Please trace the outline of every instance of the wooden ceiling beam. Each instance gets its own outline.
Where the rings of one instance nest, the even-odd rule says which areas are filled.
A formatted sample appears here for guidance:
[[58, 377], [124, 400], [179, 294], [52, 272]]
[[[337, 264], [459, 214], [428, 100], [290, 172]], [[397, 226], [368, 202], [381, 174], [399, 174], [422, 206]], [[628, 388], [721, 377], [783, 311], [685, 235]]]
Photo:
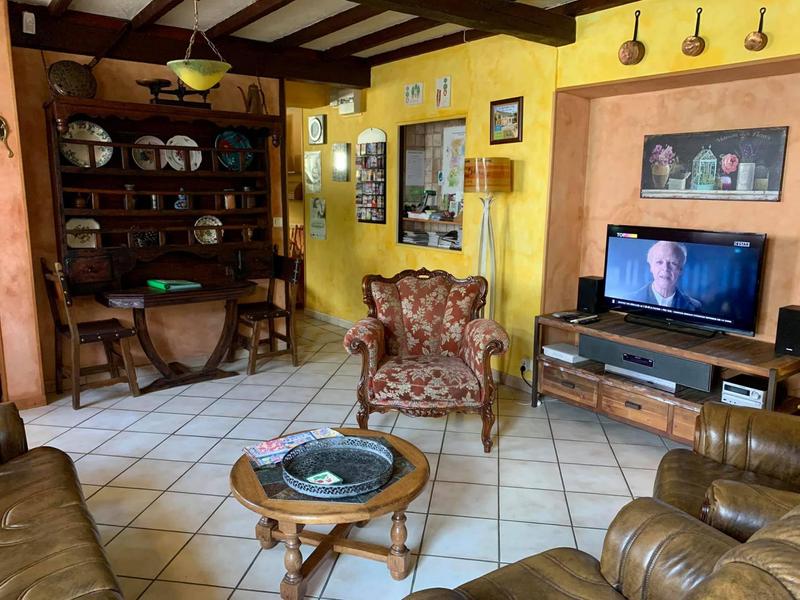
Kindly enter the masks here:
[[320, 21], [277, 40], [272, 44], [282, 47], [297, 47], [335, 32], [365, 20], [383, 13], [385, 11], [367, 6], [359, 5]]
[[231, 15], [224, 20], [205, 31], [209, 38], [213, 39], [232, 34], [277, 10], [292, 3], [295, 0], [256, 0], [256, 1], [237, 12]]
[[142, 8], [134, 17], [131, 22], [132, 29], [137, 30], [143, 27], [154, 24], [162, 17], [176, 7], [183, 0], [152, 0]]
[[526, 40], [553, 46], [559, 46], [575, 43], [576, 27], [574, 18], [539, 8], [506, 0], [437, 0], [433, 3], [429, 0], [353, 0], [360, 4], [431, 19], [443, 23], [451, 23], [484, 32], [509, 35]]
[[375, 66], [455, 46], [495, 35], [496, 34], [473, 30], [462, 31], [455, 33], [383, 53], [366, 58], [370, 65]]
[[571, 17], [575, 17], [639, 1], [637, 0], [575, 0], [573, 1], [550, 9], [551, 12]]
[[[69, 11], [59, 18], [50, 17], [46, 8], [10, 1], [9, 8], [11, 39], [13, 46], [94, 56], [105, 54], [106, 58], [164, 65], [167, 61], [184, 55], [189, 33], [186, 29], [153, 25], [144, 30], [132, 30], [120, 40], [120, 31], [127, 25], [127, 21], [100, 15]], [[320, 52], [301, 48], [277, 48], [269, 43], [228, 36], [215, 41], [219, 50], [233, 66], [231, 72], [246, 75], [312, 81], [357, 88], [370, 87], [370, 65], [366, 60], [353, 57], [336, 61], [324, 60]], [[33, 11], [37, 20], [37, 32], [33, 35], [22, 33], [22, 11]], [[203, 43], [194, 52], [198, 58], [214, 58], [213, 53]]]
[[48, 11], [51, 15], [55, 16], [59, 16], [63, 14], [67, 11], [69, 7], [73, 0], [52, 0], [48, 7]]
[[324, 52], [324, 56], [329, 59], [337, 59], [352, 55], [377, 46], [428, 30], [441, 25], [438, 21], [417, 17], [401, 23], [391, 26], [331, 48]]

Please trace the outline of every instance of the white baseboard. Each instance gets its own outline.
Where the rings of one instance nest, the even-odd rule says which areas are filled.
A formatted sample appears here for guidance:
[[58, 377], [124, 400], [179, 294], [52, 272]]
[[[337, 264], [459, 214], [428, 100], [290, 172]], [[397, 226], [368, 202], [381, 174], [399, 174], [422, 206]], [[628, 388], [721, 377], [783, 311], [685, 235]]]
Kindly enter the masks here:
[[336, 317], [320, 312], [306, 308], [305, 308], [303, 313], [307, 316], [321, 321], [345, 328], [350, 328], [355, 322], [350, 321]]

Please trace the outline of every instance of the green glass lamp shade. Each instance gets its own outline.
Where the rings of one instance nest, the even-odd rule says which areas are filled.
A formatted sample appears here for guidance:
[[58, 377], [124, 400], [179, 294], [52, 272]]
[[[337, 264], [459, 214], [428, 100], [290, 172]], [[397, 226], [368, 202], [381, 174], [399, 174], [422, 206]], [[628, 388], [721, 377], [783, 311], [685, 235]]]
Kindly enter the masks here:
[[221, 81], [223, 77], [231, 68], [231, 64], [222, 61], [202, 59], [190, 59], [170, 60], [167, 65], [186, 85], [196, 90], [208, 90]]

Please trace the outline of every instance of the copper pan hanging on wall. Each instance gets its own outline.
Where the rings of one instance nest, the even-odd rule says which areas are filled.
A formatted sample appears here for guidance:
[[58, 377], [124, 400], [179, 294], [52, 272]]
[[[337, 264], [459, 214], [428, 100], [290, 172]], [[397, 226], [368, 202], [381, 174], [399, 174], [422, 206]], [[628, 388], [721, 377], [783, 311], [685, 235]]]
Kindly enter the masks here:
[[745, 37], [744, 45], [747, 50], [754, 51], [760, 51], [764, 49], [768, 42], [768, 38], [767, 34], [763, 33], [764, 19], [764, 15], [766, 11], [766, 7], [762, 7], [759, 12], [760, 14], [759, 25], [758, 30], [750, 33]]
[[645, 48], [643, 44], [637, 40], [638, 34], [639, 19], [641, 12], [640, 10], [635, 10], [635, 25], [632, 39], [625, 42], [621, 45], [618, 54], [618, 58], [623, 65], [634, 65], [640, 63], [645, 54]]
[[699, 35], [701, 15], [703, 11], [702, 7], [698, 7], [696, 11], [696, 22], [694, 35], [687, 37], [682, 44], [682, 51], [684, 55], [693, 57], [698, 56], [704, 51], [706, 44], [704, 38]]

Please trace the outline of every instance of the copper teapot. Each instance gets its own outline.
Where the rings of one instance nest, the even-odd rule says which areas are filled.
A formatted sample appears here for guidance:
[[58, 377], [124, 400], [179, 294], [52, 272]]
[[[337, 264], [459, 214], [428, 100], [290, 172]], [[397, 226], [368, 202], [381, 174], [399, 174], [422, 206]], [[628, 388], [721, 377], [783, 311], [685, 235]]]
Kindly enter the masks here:
[[237, 87], [241, 94], [245, 107], [245, 111], [248, 113], [258, 115], [263, 115], [267, 114], [266, 105], [266, 100], [263, 92], [259, 85], [255, 83], [253, 83], [248, 86], [247, 94], [242, 88], [238, 86]]

